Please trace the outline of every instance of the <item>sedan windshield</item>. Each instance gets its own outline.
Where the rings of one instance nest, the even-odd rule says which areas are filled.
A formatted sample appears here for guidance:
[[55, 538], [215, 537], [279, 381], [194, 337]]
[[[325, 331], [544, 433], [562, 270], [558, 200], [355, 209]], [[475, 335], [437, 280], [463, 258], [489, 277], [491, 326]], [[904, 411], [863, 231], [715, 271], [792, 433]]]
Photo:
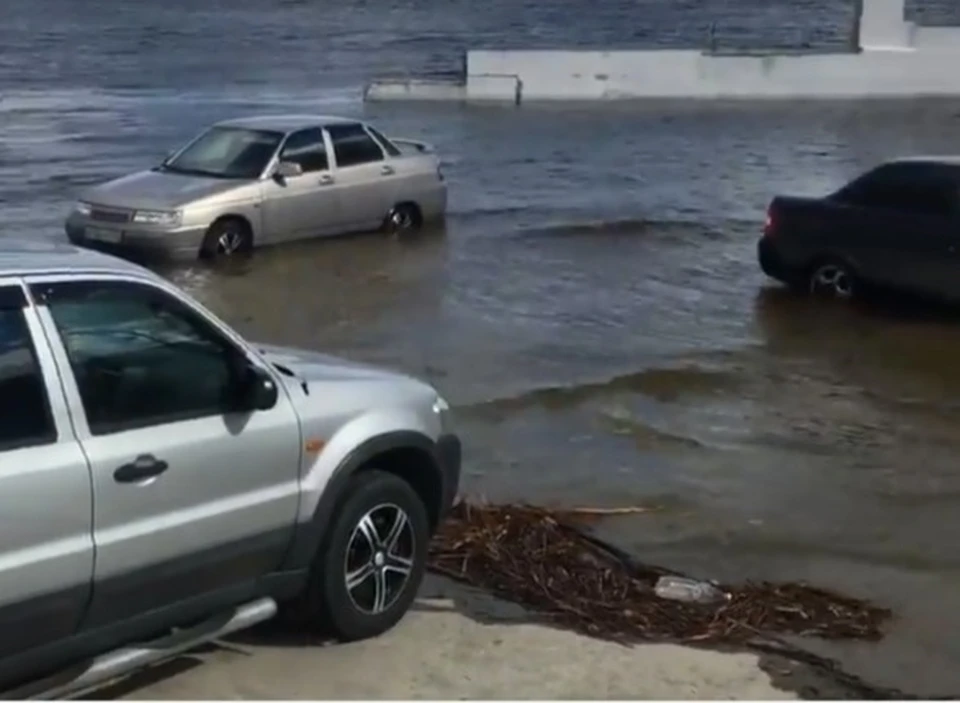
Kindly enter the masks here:
[[222, 178], [251, 179], [258, 178], [281, 142], [283, 134], [278, 132], [229, 127], [212, 127], [173, 158], [163, 163], [161, 170], [188, 174]]

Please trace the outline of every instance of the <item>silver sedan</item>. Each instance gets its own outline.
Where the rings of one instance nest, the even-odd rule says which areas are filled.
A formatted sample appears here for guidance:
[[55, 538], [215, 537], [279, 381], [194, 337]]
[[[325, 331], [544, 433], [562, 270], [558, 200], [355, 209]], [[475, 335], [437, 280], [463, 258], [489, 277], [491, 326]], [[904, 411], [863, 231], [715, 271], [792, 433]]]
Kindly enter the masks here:
[[216, 123], [155, 167], [102, 184], [83, 193], [66, 220], [65, 229], [71, 242], [93, 248], [136, 251], [171, 258], [222, 257], [248, 252], [255, 247], [299, 239], [379, 229], [403, 233], [445, 215], [447, 193], [438, 158], [429, 145], [411, 140], [388, 138], [370, 125], [349, 118], [294, 115], [249, 117]]

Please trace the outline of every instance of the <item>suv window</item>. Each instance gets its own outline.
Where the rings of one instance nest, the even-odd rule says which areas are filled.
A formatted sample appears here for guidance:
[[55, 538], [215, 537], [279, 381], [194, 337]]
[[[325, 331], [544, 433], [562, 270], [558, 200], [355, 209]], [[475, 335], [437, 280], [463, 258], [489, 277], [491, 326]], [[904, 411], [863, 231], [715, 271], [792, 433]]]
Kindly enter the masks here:
[[56, 432], [49, 406], [44, 381], [23, 311], [24, 299], [22, 290], [18, 287], [0, 287], [0, 451], [50, 443], [56, 440]]
[[337, 163], [340, 168], [384, 160], [384, 154], [380, 147], [360, 124], [328, 125], [327, 130], [332, 140]]
[[304, 173], [324, 171], [329, 169], [328, 158], [322, 128], [310, 128], [291, 134], [286, 141], [280, 156], [280, 160], [293, 162], [299, 164]]
[[956, 212], [960, 190], [957, 179], [950, 173], [933, 165], [913, 164], [887, 164], [867, 173], [839, 191], [836, 196], [839, 201], [854, 205], [935, 216], [946, 216]]
[[241, 355], [216, 329], [171, 295], [150, 286], [130, 282], [86, 281], [37, 286], [61, 334], [74, 373], [92, 434], [99, 435], [135, 428], [227, 413], [234, 406]]

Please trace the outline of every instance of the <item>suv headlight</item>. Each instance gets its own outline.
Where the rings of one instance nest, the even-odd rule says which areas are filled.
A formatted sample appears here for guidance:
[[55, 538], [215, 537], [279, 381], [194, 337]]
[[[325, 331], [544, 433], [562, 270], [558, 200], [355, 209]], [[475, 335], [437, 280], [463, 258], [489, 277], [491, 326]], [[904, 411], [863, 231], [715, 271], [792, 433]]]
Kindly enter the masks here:
[[452, 427], [452, 420], [450, 406], [444, 398], [437, 396], [432, 408], [433, 412], [438, 418], [441, 429], [442, 432], [447, 433]]
[[138, 210], [134, 213], [133, 222], [143, 224], [166, 226], [175, 226], [180, 224], [182, 215], [181, 211]]
[[83, 201], [77, 201], [74, 205], [74, 212], [80, 215], [85, 217], [89, 217], [92, 212], [92, 208], [90, 204]]

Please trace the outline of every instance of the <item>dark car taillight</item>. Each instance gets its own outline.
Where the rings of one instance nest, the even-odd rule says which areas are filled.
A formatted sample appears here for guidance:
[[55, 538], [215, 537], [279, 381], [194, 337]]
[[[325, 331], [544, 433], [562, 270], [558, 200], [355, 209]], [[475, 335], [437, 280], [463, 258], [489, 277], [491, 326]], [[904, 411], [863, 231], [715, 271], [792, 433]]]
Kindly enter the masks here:
[[771, 206], [767, 211], [765, 224], [763, 232], [765, 236], [770, 236], [774, 233], [775, 227], [775, 218], [773, 210]]

